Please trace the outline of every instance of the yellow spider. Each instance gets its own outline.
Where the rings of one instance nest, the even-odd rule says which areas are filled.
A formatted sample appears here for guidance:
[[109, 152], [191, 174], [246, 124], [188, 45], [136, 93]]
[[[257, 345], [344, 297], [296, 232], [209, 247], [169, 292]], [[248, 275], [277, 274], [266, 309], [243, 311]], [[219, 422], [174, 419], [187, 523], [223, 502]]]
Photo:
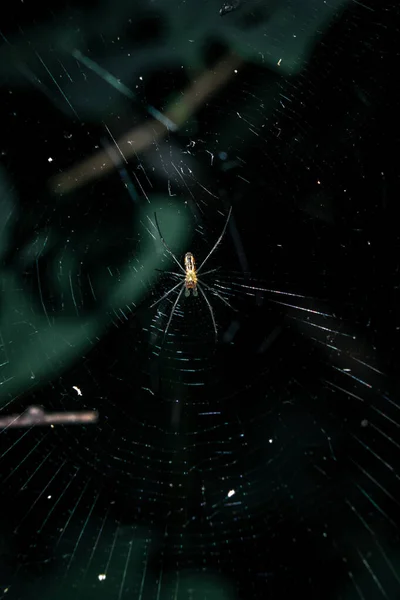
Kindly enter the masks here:
[[[183, 273], [184, 277], [179, 273], [165, 271], [163, 272], [174, 276], [179, 277], [180, 281], [168, 291], [159, 299], [151, 305], [151, 309], [163, 300], [178, 288], [181, 288], [174, 302], [164, 333], [164, 340], [181, 296], [184, 290], [186, 297], [190, 296], [190, 292], [192, 291], [193, 296], [197, 296], [199, 290], [204, 299], [210, 312], [214, 329], [216, 342], [217, 340], [217, 327], [212, 307], [202, 287], [212, 293], [233, 310], [236, 311], [224, 297], [216, 290], [199, 279], [198, 275], [207, 261], [221, 242], [226, 230], [232, 211], [232, 206], [229, 211], [228, 216], [221, 234], [212, 249], [197, 270], [194, 255], [188, 251], [184, 256], [184, 268], [166, 243], [161, 233], [156, 214], [154, 213], [156, 226], [161, 240], [166, 250], [173, 258]], [[212, 269], [201, 274], [202, 277], [216, 271], [218, 269]]]

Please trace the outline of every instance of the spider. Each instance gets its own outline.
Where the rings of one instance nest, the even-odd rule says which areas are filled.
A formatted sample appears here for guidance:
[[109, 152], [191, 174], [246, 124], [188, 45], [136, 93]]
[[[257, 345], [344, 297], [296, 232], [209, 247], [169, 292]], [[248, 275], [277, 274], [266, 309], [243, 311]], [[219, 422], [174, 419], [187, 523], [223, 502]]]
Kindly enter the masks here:
[[[212, 293], [233, 310], [236, 311], [225, 298], [221, 295], [212, 287], [208, 285], [199, 279], [198, 275], [208, 260], [221, 242], [226, 230], [232, 211], [231, 207], [221, 234], [211, 250], [197, 269], [194, 256], [190, 251], [185, 254], [183, 267], [164, 239], [159, 226], [156, 214], [154, 212], [155, 221], [159, 236], [166, 250], [177, 264], [183, 274], [169, 271], [163, 271], [163, 272], [177, 277], [181, 280], [162, 296], [162, 297], [152, 304], [150, 309], [158, 304], [173, 292], [179, 288], [181, 288], [174, 302], [164, 333], [163, 340], [165, 338], [177, 306], [183, 292], [185, 292], [185, 297], [189, 297], [192, 290], [193, 296], [197, 297], [199, 291], [206, 303], [210, 313], [215, 334], [215, 341], [217, 341], [217, 327], [212, 307], [202, 287]], [[202, 277], [218, 270], [219, 269], [214, 269], [201, 273]]]

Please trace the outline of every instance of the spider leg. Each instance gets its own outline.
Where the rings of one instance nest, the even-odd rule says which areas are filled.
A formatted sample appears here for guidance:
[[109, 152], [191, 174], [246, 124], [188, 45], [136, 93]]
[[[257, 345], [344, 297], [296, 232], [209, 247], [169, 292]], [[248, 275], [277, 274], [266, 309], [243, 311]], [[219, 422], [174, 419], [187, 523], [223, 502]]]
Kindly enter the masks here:
[[179, 273], [176, 273], [171, 271], [167, 271], [160, 269], [154, 269], [157, 271], [166, 274], [176, 276], [181, 278], [183, 276]]
[[221, 267], [216, 267], [218, 268], [215, 268], [211, 270], [205, 272], [201, 274], [202, 276], [202, 277], [211, 273], [218, 271], [220, 268]]
[[156, 213], [154, 213], [155, 223], [161, 240], [166, 250], [172, 257], [178, 265], [180, 269], [184, 274], [186, 272], [174, 254], [166, 243], [161, 233], [157, 218]]
[[213, 324], [215, 335], [215, 340], [217, 343], [218, 335], [217, 328], [213, 310], [209, 301], [201, 286], [197, 282], [197, 286], [200, 292], [204, 298], [209, 309]]
[[175, 310], [183, 291], [185, 287], [185, 283], [183, 283], [182, 287], [173, 305], [168, 322], [164, 332], [163, 340], [165, 340], [166, 335], [173, 317]]
[[206, 262], [210, 257], [216, 249], [217, 247], [220, 243], [225, 233], [231, 214], [232, 210], [232, 205], [229, 210], [228, 216], [221, 234], [218, 239], [217, 241], [209, 253], [201, 264], [197, 270], [197, 272], [201, 272], [200, 271]]
[[231, 305], [226, 299], [213, 288], [209, 286], [202, 281], [201, 280], [201, 284], [208, 290], [216, 296], [230, 308], [234, 311], [237, 312], [239, 311]]
[[[182, 284], [182, 281], [179, 282], [173, 287], [168, 291], [160, 298], [149, 307], [151, 308], [155, 306], [163, 300], [171, 293]], [[184, 282], [183, 285], [185, 285]]]

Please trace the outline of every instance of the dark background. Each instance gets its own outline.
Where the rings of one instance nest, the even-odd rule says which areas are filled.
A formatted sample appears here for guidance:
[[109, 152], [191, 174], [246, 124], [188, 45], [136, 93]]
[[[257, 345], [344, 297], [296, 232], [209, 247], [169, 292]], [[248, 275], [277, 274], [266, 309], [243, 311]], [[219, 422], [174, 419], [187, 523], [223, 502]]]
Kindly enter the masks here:
[[[65, 2], [51, 8], [26, 1], [17, 5], [2, 19], [0, 54], [1, 133], [0, 142], [0, 395], [1, 417], [22, 412], [33, 404], [51, 411], [97, 410], [97, 424], [3, 429], [0, 434], [0, 598], [155, 599], [257, 599], [302, 596], [332, 599], [400, 598], [399, 495], [400, 488], [399, 305], [398, 163], [399, 159], [399, 8], [395, 2], [280, 2], [244, 1], [221, 17], [221, 1], [143, 2], [138, 7], [122, 2]], [[236, 312], [208, 293], [220, 334], [216, 345], [209, 311], [202, 297], [182, 299], [163, 341], [172, 303], [168, 300], [150, 308], [176, 281], [155, 269], [179, 269], [162, 249], [152, 222], [156, 210], [163, 234], [179, 260], [190, 249], [199, 265], [220, 235], [230, 206], [234, 209], [222, 243], [206, 265], [220, 269], [203, 280], [226, 296]], [[149, 144], [125, 162], [116, 150], [115, 168], [103, 174], [101, 164], [128, 131], [137, 140], [138, 128], [179, 101], [187, 107], [190, 88], [233, 56], [238, 66], [183, 121], [177, 131], [153, 132]], [[91, 178], [84, 182], [70, 169], [81, 163]], [[101, 153], [95, 170], [83, 161]], [[56, 188], [67, 180], [69, 190]]]

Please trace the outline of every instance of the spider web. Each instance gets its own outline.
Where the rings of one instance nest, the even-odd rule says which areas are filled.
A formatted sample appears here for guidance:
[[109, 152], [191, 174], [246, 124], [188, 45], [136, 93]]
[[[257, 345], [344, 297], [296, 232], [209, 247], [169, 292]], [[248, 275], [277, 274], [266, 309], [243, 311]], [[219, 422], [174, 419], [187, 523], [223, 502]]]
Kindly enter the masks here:
[[[8, 427], [0, 432], [2, 511], [0, 554], [0, 598], [38, 597], [196, 599], [275, 598], [303, 592], [310, 598], [396, 598], [399, 592], [398, 543], [398, 303], [397, 170], [390, 148], [398, 141], [396, 68], [398, 7], [394, 3], [340, 2], [275, 3], [243, 2], [221, 18], [222, 2], [204, 2], [144, 3], [139, 11], [122, 2], [98, 6], [58, 7], [56, 13], [38, 13], [23, 2], [2, 32], [1, 61], [4, 134], [1, 144], [0, 199], [1, 223], [0, 416], [21, 413], [29, 406], [42, 406], [49, 412], [98, 411], [99, 421], [88, 425]], [[219, 236], [230, 206], [234, 206], [228, 230], [205, 269], [219, 269], [203, 279], [234, 306], [234, 312], [207, 290], [218, 328], [218, 343], [204, 297], [182, 297], [163, 341], [174, 295], [150, 309], [177, 279], [164, 273], [178, 267], [161, 245], [152, 215], [157, 212], [164, 238], [179, 259], [191, 250], [199, 266]]]

